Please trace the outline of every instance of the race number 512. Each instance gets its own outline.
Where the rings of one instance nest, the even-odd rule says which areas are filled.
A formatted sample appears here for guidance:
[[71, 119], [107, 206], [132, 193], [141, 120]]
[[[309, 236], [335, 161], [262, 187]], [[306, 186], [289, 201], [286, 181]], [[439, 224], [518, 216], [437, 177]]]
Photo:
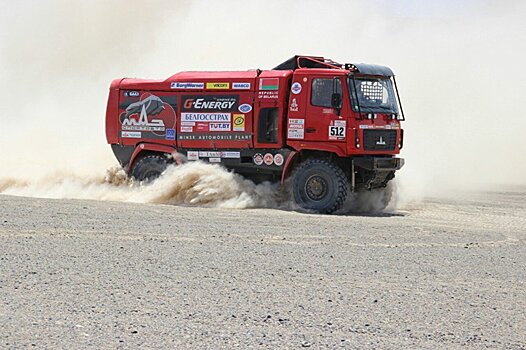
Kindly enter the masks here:
[[329, 129], [329, 136], [332, 138], [344, 138], [345, 136], [345, 127], [343, 126], [330, 126]]

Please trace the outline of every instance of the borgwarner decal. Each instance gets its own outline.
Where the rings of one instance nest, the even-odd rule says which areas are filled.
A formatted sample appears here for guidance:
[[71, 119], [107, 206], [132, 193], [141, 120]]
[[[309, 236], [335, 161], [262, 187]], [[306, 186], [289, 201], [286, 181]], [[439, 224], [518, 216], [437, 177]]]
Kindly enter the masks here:
[[133, 103], [128, 106], [125, 111], [120, 114], [120, 121], [122, 125], [122, 130], [127, 131], [142, 131], [147, 132], [142, 135], [144, 138], [153, 137], [153, 138], [166, 136], [166, 129], [175, 129], [176, 114], [172, 106], [168, 103], [164, 103], [160, 97], [148, 93], [144, 93], [138, 102]]
[[170, 87], [172, 88], [170, 89], [203, 89], [204, 87], [204, 83], [202, 82], [172, 82]]
[[182, 105], [181, 110], [188, 112], [237, 112], [238, 105], [239, 101], [239, 96], [229, 95], [210, 95], [212, 96], [206, 95], [208, 96], [183, 96], [182, 101]]

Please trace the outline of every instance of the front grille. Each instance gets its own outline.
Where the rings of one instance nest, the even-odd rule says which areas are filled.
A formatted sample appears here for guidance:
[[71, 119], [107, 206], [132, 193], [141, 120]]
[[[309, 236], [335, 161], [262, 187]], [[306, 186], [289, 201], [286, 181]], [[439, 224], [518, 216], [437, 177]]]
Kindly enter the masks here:
[[397, 134], [396, 130], [364, 130], [363, 134], [364, 140], [364, 150], [394, 150], [396, 146], [396, 140]]

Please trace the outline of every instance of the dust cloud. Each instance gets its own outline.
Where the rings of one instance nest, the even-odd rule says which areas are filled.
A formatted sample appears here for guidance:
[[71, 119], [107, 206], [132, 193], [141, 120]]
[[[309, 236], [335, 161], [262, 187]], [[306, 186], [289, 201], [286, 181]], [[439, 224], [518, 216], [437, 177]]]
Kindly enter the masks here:
[[[59, 0], [13, 2], [1, 0], [2, 10], [0, 14], [0, 193], [59, 198], [79, 198], [238, 207], [271, 206], [274, 200], [265, 194], [268, 189], [252, 185], [218, 167], [186, 166], [181, 170], [172, 169], [155, 184], [141, 187], [121, 177], [118, 184], [105, 178], [105, 169], [112, 169], [116, 162], [105, 140], [104, 117], [109, 82], [118, 77], [165, 78], [180, 70], [213, 70], [269, 68], [295, 54], [318, 54], [343, 62], [364, 62], [388, 65], [395, 71], [407, 120], [404, 124], [406, 145], [401, 154], [407, 164], [396, 176], [398, 204], [430, 195], [455, 196], [459, 190], [491, 190], [503, 185], [526, 185], [526, 158], [521, 154], [526, 126], [521, 107], [526, 91], [526, 71], [522, 66], [526, 59], [526, 26], [522, 23], [526, 13], [526, 3], [511, 0], [499, 1], [482, 0], [427, 2], [378, 0], [305, 2], [269, 0], [264, 4], [240, 0], [222, 1], [142, 1], [112, 0], [75, 1]], [[187, 179], [186, 184], [171, 184], [175, 180]]]
[[72, 174], [58, 173], [31, 181], [18, 181], [14, 179], [0, 179], [0, 190], [3, 194], [23, 196], [33, 196], [47, 198], [70, 198], [143, 203], [158, 203], [163, 204], [205, 206], [238, 209], [258, 207], [276, 207], [283, 205], [276, 196], [277, 190], [277, 184], [263, 183], [257, 185], [235, 173], [226, 170], [218, 165], [206, 164], [202, 162], [189, 162], [178, 166], [170, 165], [159, 179], [151, 183], [141, 183], [128, 178], [122, 169], [118, 167], [109, 168], [103, 177], [76, 176]]

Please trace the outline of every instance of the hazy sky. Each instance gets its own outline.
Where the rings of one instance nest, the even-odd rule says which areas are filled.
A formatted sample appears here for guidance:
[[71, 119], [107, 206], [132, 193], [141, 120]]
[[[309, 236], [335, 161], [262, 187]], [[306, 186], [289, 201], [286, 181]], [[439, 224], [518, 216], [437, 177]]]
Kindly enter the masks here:
[[424, 17], [444, 18], [468, 15], [472, 11], [479, 5], [483, 5], [488, 3], [488, 1], [478, 0], [462, 0], [464, 1], [452, 0], [426, 1], [416, 0], [398, 0], [392, 1], [386, 0], [381, 3], [387, 13], [396, 16], [407, 17], [426, 18]]
[[408, 163], [399, 176], [419, 189], [480, 186], [489, 189], [493, 183], [526, 183], [522, 175], [526, 170], [526, 157], [520, 155], [526, 123], [521, 108], [526, 91], [524, 63], [526, 59], [526, 1], [390, 1], [386, 0], [348, 1], [193, 1], [58, 0], [10, 1], [2, 0], [0, 16], [0, 164], [0, 175], [26, 176], [64, 167], [77, 172], [99, 172], [115, 162], [104, 136], [104, 113], [109, 83], [114, 78], [126, 76], [156, 78], [165, 78], [180, 70], [269, 68], [297, 53], [324, 55], [339, 61], [376, 63], [390, 66], [396, 73], [407, 118], [405, 148], [402, 155]]

